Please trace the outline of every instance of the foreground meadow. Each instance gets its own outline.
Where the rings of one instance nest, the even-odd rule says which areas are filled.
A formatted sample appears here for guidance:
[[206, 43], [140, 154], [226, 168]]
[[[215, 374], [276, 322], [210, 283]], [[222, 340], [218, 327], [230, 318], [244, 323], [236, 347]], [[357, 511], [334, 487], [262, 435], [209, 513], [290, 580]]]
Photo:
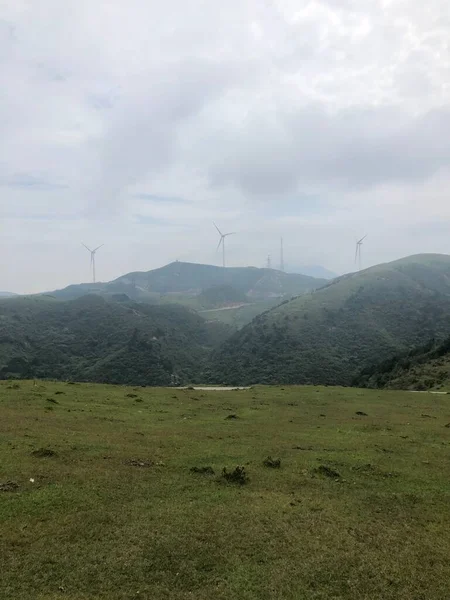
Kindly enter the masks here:
[[[319, 387], [260, 387], [238, 391], [180, 390], [28, 381], [0, 382], [0, 598], [15, 600], [167, 599], [224, 600], [442, 600], [450, 597], [450, 396]], [[232, 473], [237, 465], [246, 469], [236, 483], [223, 477], [222, 470]]]

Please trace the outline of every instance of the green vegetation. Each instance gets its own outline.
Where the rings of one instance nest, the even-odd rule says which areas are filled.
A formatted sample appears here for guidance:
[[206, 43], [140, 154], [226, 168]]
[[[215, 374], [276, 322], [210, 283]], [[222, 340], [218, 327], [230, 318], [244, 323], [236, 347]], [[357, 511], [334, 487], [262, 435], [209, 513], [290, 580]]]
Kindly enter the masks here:
[[296, 274], [290, 274], [275, 270], [250, 267], [229, 267], [225, 268], [207, 265], [179, 262], [175, 262], [158, 269], [143, 273], [139, 272], [126, 275], [106, 285], [132, 287], [149, 292], [154, 292], [162, 294], [173, 293], [187, 293], [198, 294], [211, 287], [227, 285], [244, 294], [255, 297], [266, 298], [268, 294], [291, 295], [300, 294], [317, 288], [324, 284], [327, 280]]
[[[385, 391], [330, 388], [261, 388], [230, 392], [90, 385], [23, 381], [0, 383], [1, 420], [0, 511], [1, 598], [19, 600], [188, 600], [330, 600], [442, 600], [450, 597], [450, 466], [448, 397]], [[281, 464], [273, 469], [263, 464], [268, 458]]]
[[225, 285], [217, 285], [206, 289], [201, 292], [198, 297], [199, 302], [204, 309], [208, 309], [231, 306], [237, 304], [244, 304], [248, 302], [248, 300], [244, 292], [238, 290], [229, 285], [223, 284]]
[[418, 255], [339, 278], [319, 290], [292, 300], [256, 317], [253, 321], [226, 341], [214, 354], [210, 376], [212, 381], [219, 381], [231, 384], [276, 383], [291, 383], [350, 384], [361, 369], [421, 344], [433, 337], [441, 340], [450, 334], [450, 257], [441, 255]]
[[85, 296], [76, 300], [65, 302], [46, 297], [24, 297], [0, 301], [0, 378], [40, 378], [148, 385], [166, 385], [201, 380], [211, 350], [230, 334], [229, 328], [221, 323], [208, 323], [197, 314], [181, 306], [154, 306], [127, 301], [109, 302], [98, 296]]
[[[254, 306], [246, 319], [247, 312], [239, 313], [234, 324], [240, 327], [247, 323], [255, 316], [284, 297], [290, 297], [311, 291], [326, 283], [326, 279], [320, 279], [298, 274], [290, 274], [274, 270], [251, 267], [239, 268], [224, 268], [208, 265], [176, 262], [148, 272], [130, 273], [108, 283], [71, 285], [64, 289], [51, 292], [52, 297], [65, 300], [74, 299], [90, 294], [96, 294], [109, 299], [116, 299], [119, 295], [126, 299], [153, 304], [180, 304], [197, 311], [227, 307], [251, 302]], [[230, 323], [229, 316], [218, 313], [213, 320]]]
[[438, 343], [434, 340], [423, 346], [414, 349], [408, 352], [395, 356], [376, 365], [364, 369], [355, 379], [353, 384], [363, 387], [369, 387], [393, 389], [436, 390], [450, 390], [450, 336], [443, 343]]

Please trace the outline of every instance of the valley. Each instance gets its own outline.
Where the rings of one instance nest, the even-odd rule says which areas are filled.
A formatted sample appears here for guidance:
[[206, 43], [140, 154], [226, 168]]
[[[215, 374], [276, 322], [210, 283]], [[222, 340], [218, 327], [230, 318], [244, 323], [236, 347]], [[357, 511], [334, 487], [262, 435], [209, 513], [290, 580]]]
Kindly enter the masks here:
[[[450, 256], [429, 254], [413, 256], [340, 277], [326, 283], [273, 270], [221, 268], [183, 263], [173, 263], [159, 270], [136, 275], [136, 281], [129, 275], [97, 292], [82, 286], [73, 286], [57, 293], [0, 299], [0, 378], [34, 378], [137, 385], [174, 385], [205, 384], [243, 386], [258, 384], [310, 384], [383, 387], [382, 379], [375, 377], [377, 366], [385, 360], [397, 364], [397, 357], [418, 350], [430, 341], [440, 345], [450, 334]], [[445, 365], [434, 383], [430, 375], [409, 382], [403, 377], [391, 387], [417, 387], [424, 389], [441, 385], [449, 378]], [[135, 289], [154, 295], [152, 302], [135, 292], [136, 300], [130, 297]]]

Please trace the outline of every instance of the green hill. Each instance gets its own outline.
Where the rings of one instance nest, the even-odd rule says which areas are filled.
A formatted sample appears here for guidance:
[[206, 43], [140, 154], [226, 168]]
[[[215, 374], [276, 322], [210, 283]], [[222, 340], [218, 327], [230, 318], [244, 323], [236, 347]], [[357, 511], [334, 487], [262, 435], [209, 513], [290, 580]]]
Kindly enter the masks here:
[[214, 353], [211, 369], [211, 380], [235, 384], [262, 383], [316, 383], [350, 385], [354, 377], [362, 368], [423, 343], [433, 337], [440, 339], [450, 334], [450, 255], [417, 255], [338, 278], [326, 286], [314, 292], [283, 303], [277, 307], [256, 317], [252, 322], [227, 340], [221, 348]]
[[[305, 293], [318, 288], [328, 282], [324, 279], [320, 279], [298, 274], [291, 274], [271, 269], [261, 269], [253, 267], [224, 268], [215, 266], [180, 262], [175, 262], [161, 268], [145, 272], [133, 272], [106, 283], [72, 285], [49, 293], [56, 299], [70, 300], [89, 294], [94, 294], [109, 298], [124, 294], [134, 301], [157, 305], [164, 304], [179, 304], [198, 311], [242, 305], [248, 302], [254, 304], [253, 309], [233, 314], [232, 320], [235, 326], [240, 327], [249, 322], [253, 317], [278, 301]], [[211, 317], [205, 313], [204, 318], [229, 323], [231, 315], [225, 315], [219, 312]]]
[[222, 342], [230, 333], [228, 327], [219, 323], [208, 323], [197, 314], [181, 306], [152, 306], [130, 302], [121, 297], [119, 302], [109, 302], [99, 296], [85, 296], [75, 300], [63, 302], [46, 297], [17, 298], [0, 301], [0, 377], [4, 379], [10, 377], [65, 379], [98, 382], [163, 385], [202, 379], [202, 370], [212, 348]]
[[252, 267], [229, 267], [225, 268], [207, 265], [179, 262], [174, 262], [158, 269], [145, 272], [135, 272], [122, 276], [111, 282], [105, 283], [71, 285], [66, 288], [52, 292], [54, 297], [69, 299], [92, 292], [105, 294], [118, 293], [125, 293], [134, 300], [144, 300], [158, 302], [161, 295], [174, 294], [197, 296], [207, 289], [219, 286], [231, 286], [239, 293], [254, 298], [266, 299], [270, 297], [301, 294], [317, 288], [326, 283], [326, 279], [318, 279], [303, 275], [286, 273], [270, 269], [263, 269]]
[[431, 389], [444, 390], [450, 390], [450, 336], [443, 342], [439, 343], [433, 340], [408, 352], [397, 355], [378, 364], [366, 368], [354, 378], [354, 384], [360, 387], [395, 389], [409, 389], [422, 391]]
[[248, 303], [248, 300], [244, 292], [240, 291], [229, 285], [224, 284], [211, 287], [204, 290], [198, 295], [198, 300], [203, 309], [209, 309], [239, 305]]

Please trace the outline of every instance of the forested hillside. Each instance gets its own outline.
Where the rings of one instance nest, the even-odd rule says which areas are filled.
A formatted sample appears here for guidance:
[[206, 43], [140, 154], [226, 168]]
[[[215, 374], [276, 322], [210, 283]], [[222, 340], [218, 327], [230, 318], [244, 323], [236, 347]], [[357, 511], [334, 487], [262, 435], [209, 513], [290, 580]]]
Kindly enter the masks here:
[[319, 290], [287, 302], [255, 318], [252, 322], [230, 338], [213, 356], [210, 376], [212, 380], [234, 384], [265, 383], [313, 383], [350, 385], [356, 375], [362, 368], [423, 343], [433, 337], [439, 340], [450, 334], [450, 257], [445, 255], [418, 255], [339, 278]]
[[179, 306], [153, 306], [128, 302], [108, 302], [97, 296], [86, 296], [76, 300], [63, 302], [41, 297], [11, 299], [0, 301], [0, 377], [42, 378], [63, 379], [98, 382], [165, 385], [203, 379], [203, 370], [211, 349], [221, 343], [229, 333], [227, 326], [217, 323], [208, 323], [194, 312]]
[[378, 364], [368, 367], [356, 376], [353, 383], [357, 386], [364, 387], [394, 389], [407, 389], [418, 390], [441, 389], [450, 390], [450, 336], [440, 343], [433, 340], [408, 352], [397, 355]]

